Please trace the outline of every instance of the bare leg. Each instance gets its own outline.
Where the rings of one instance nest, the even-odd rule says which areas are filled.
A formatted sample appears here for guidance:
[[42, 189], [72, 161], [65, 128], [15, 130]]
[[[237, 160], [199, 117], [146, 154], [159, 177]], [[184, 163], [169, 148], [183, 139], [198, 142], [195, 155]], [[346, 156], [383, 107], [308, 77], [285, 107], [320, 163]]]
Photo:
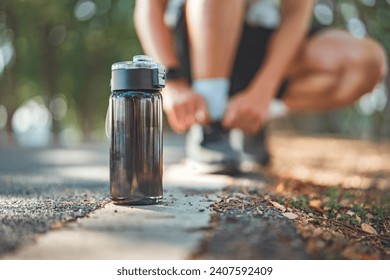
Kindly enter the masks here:
[[194, 162], [201, 163], [210, 172], [218, 172], [227, 173], [237, 171], [238, 155], [236, 151], [232, 149], [227, 136], [227, 131], [222, 130], [219, 123], [223, 118], [227, 103], [230, 84], [229, 80], [243, 25], [243, 17], [246, 0], [186, 0], [186, 17], [188, 30], [193, 83], [192, 86], [194, 91], [204, 98], [206, 102], [211, 121], [210, 125], [203, 127], [196, 125], [192, 126], [188, 134], [186, 148], [188, 157]]
[[372, 90], [375, 85], [382, 79], [387, 71], [386, 58], [385, 53], [380, 45], [371, 39], [356, 39], [346, 32], [338, 30], [327, 30], [309, 39], [302, 49], [302, 52], [295, 64], [297, 66], [290, 75], [291, 83], [283, 100], [291, 111], [303, 111], [328, 110], [348, 105], [355, 101], [364, 94]]
[[193, 79], [222, 78], [220, 77], [229, 78], [241, 33], [245, 6], [245, 0], [187, 0], [186, 11], [189, 35], [191, 59]]

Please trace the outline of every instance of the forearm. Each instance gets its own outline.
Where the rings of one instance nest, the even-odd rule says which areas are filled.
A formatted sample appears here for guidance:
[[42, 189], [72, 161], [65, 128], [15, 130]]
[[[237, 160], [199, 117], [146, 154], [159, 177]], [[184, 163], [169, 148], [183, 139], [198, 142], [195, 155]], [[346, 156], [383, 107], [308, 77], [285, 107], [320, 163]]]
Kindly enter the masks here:
[[[264, 84], [267, 88], [265, 94], [274, 95], [277, 90], [298, 52], [304, 40], [310, 25], [313, 4], [313, 0], [302, 1], [290, 0], [284, 0], [282, 3], [282, 20], [280, 26], [275, 32], [272, 37], [269, 44], [266, 58], [264, 64], [259, 70], [250, 86], [249, 85], [250, 90], [257, 91], [260, 89], [264, 91]], [[270, 99], [274, 96], [267, 96]]]
[[136, 31], [146, 54], [150, 55], [157, 61], [168, 67], [175, 67], [179, 66], [179, 62], [175, 52], [174, 41], [173, 35], [171, 29], [165, 24], [164, 19], [165, 8], [168, 0], [137, 0], [135, 8], [134, 20]]

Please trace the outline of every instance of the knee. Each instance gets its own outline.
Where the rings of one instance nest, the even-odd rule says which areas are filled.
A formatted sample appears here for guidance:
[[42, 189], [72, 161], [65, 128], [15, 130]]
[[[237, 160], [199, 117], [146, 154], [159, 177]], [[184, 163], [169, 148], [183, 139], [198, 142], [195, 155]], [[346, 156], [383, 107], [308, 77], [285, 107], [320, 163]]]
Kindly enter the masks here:
[[386, 52], [383, 46], [381, 45], [376, 41], [372, 39], [366, 39], [365, 45], [366, 43], [365, 51], [367, 54], [367, 58], [366, 65], [371, 65], [371, 69], [368, 71], [373, 70], [375, 74], [376, 73], [377, 82], [381, 81], [387, 75], [388, 71], [388, 61], [387, 57]]
[[326, 30], [316, 35], [308, 41], [303, 51], [302, 58], [302, 62], [310, 69], [340, 75], [342, 70], [353, 57], [349, 56], [350, 46], [346, 45], [350, 42], [346, 38], [348, 33], [344, 31], [331, 29], [333, 30]]
[[322, 42], [325, 44], [322, 44], [321, 40], [315, 40], [310, 42], [309, 42], [307, 46], [303, 55], [303, 62], [308, 68], [316, 71], [320, 71], [330, 73], [335, 73], [339, 72], [342, 65], [340, 56], [336, 48], [335, 49], [329, 41]]
[[386, 53], [383, 47], [376, 41], [368, 38], [360, 39], [353, 38], [350, 34], [344, 31], [336, 30], [332, 30], [319, 35], [310, 40], [305, 49], [303, 56], [305, 63], [311, 66], [311, 68], [340, 75], [345, 71], [357, 71], [362, 72], [371, 83], [375, 84], [385, 77], [388, 70]]
[[306, 69], [326, 73], [333, 77], [333, 81], [331, 89], [326, 91], [330, 95], [332, 100], [339, 106], [345, 106], [354, 102], [366, 93], [370, 92], [384, 77], [388, 70], [386, 53], [381, 45], [374, 40], [369, 38], [359, 39], [353, 37], [348, 33], [344, 31], [334, 30], [330, 30], [321, 33], [315, 36], [306, 44], [302, 57]]
[[383, 47], [379, 43], [374, 40], [369, 38], [363, 39], [356, 39], [354, 47], [349, 50], [346, 50], [345, 60], [345, 65], [352, 71], [358, 71], [364, 75], [364, 80], [366, 80], [369, 87], [373, 87], [384, 78], [388, 70], [386, 53]]
[[341, 53], [344, 53], [342, 61], [343, 65], [343, 69], [340, 82], [345, 83], [346, 89], [344, 92], [338, 92], [334, 98], [342, 105], [347, 105], [352, 103], [365, 94], [372, 91], [377, 84], [384, 78], [388, 70], [386, 53], [381, 45], [372, 39], [366, 38], [364, 39], [357, 39], [352, 46]]

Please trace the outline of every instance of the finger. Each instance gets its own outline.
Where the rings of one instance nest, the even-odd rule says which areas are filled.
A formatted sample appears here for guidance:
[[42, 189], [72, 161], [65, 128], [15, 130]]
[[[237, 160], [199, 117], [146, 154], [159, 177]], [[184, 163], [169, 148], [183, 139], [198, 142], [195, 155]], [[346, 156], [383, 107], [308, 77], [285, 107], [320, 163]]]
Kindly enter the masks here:
[[185, 132], [185, 127], [179, 122], [177, 120], [175, 116], [169, 116], [168, 114], [168, 121], [172, 130], [176, 132], [177, 133], [181, 133]]
[[250, 112], [246, 111], [245, 113], [241, 112], [241, 114], [236, 113], [235, 117], [230, 124], [230, 128], [238, 128], [244, 131], [245, 132], [252, 134], [256, 131], [260, 124], [260, 121], [257, 115], [251, 114]]
[[191, 127], [192, 125], [196, 123], [195, 115], [196, 107], [195, 109], [195, 104], [192, 102], [188, 103], [184, 106], [184, 111], [185, 117], [184, 115], [184, 120], [186, 124], [187, 128]]
[[206, 119], [206, 115], [204, 111], [205, 110], [199, 109], [198, 109], [195, 114], [195, 118], [196, 122], [201, 123], [199, 124], [204, 124]]
[[247, 133], [248, 134], [252, 135], [257, 133], [260, 129], [261, 125], [261, 120], [257, 118], [251, 121], [246, 123], [245, 128], [244, 126], [243, 131]]
[[195, 111], [195, 116], [196, 122], [200, 123], [201, 124], [206, 124], [210, 122], [211, 120], [211, 118], [209, 114], [207, 106], [203, 99], [199, 99], [196, 106]]
[[231, 128], [234, 127], [235, 122], [236, 124], [237, 112], [235, 110], [230, 107], [228, 107], [225, 113], [222, 123], [223, 126], [227, 128]]
[[178, 122], [171, 118], [168, 118], [168, 123], [169, 121], [170, 126], [174, 132], [178, 133], [182, 133], [185, 132], [184, 126], [183, 128]]
[[200, 97], [195, 99], [193, 104], [194, 106], [193, 108], [194, 112], [194, 116], [196, 123], [205, 124], [207, 120], [208, 116], [208, 113], [207, 106], [202, 97]]
[[171, 116], [172, 118], [172, 122], [174, 125], [176, 129], [176, 131], [180, 132], [184, 132], [187, 128], [187, 126], [185, 120], [185, 112], [182, 106], [181, 105], [177, 105], [172, 109], [174, 109]]

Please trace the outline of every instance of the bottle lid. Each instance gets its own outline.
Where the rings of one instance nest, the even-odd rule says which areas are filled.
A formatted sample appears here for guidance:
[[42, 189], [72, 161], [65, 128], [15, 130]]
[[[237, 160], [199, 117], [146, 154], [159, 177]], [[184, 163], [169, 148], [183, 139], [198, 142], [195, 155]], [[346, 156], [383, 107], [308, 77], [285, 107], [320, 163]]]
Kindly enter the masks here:
[[113, 64], [111, 68], [112, 72], [111, 83], [111, 90], [159, 90], [165, 86], [165, 73], [166, 75], [165, 67], [161, 64], [154, 62], [152, 58], [148, 56], [144, 55], [138, 55], [133, 57], [133, 61], [127, 61], [117, 62]]

